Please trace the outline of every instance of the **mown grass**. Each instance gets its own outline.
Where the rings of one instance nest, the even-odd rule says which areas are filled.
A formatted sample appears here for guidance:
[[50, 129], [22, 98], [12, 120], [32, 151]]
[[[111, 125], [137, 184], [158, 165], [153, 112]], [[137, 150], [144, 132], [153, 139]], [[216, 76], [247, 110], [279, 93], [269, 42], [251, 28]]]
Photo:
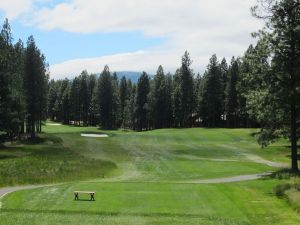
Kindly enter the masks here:
[[[30, 225], [67, 224], [178, 224], [229, 224], [284, 224], [289, 225], [300, 224], [300, 217], [285, 199], [276, 197], [274, 187], [288, 180], [269, 179], [223, 184], [196, 184], [201, 179], [217, 178], [274, 171], [279, 169], [251, 160], [247, 155], [253, 155], [277, 162], [288, 162], [289, 151], [284, 140], [265, 149], [260, 148], [251, 134], [257, 130], [253, 129], [165, 129], [139, 133], [118, 131], [102, 131], [92, 127], [44, 126], [45, 134], [41, 135], [42, 142], [3, 147], [0, 151], [0, 181], [2, 185], [22, 183], [48, 183], [60, 181], [73, 181], [64, 184], [30, 190], [24, 190], [9, 194], [0, 201], [0, 224], [26, 224]], [[73, 190], [87, 190], [96, 191], [96, 201], [73, 201]], [[93, 138], [81, 137], [79, 133], [107, 133], [109, 138]], [[12, 166], [5, 175], [5, 167], [9, 168], [9, 162]], [[102, 173], [111, 175], [103, 179]], [[27, 164], [20, 163], [27, 160]]]
[[[95, 223], [108, 224], [220, 224], [284, 224], [288, 225], [300, 223], [300, 217], [287, 203], [276, 197], [272, 190], [273, 186], [278, 184], [279, 180], [263, 180], [257, 181], [244, 182], [233, 184], [207, 184], [203, 185], [189, 184], [153, 183], [129, 183], [125, 182], [111, 183], [100, 183], [86, 182], [29, 190], [20, 191], [7, 196], [3, 202], [0, 218], [6, 224], [14, 224], [13, 222], [20, 221], [24, 224], [58, 224], [63, 221], [67, 224], [91, 224]], [[73, 201], [73, 193], [75, 189], [96, 191], [96, 201]], [[32, 222], [38, 218], [42, 219], [38, 223]], [[16, 219], [12, 221], [9, 216], [13, 215]]]
[[[114, 131], [106, 132], [111, 137], [102, 139], [92, 138], [84, 138], [80, 137], [80, 132], [100, 133], [104, 132], [93, 128], [75, 128], [66, 126], [46, 127], [47, 133], [59, 133], [64, 141], [64, 145], [73, 150], [88, 157], [104, 159], [115, 162], [118, 166], [121, 173], [129, 167], [138, 172], [140, 176], [133, 179], [148, 180], [148, 179], [161, 180], [171, 180], [194, 179], [225, 177], [244, 174], [259, 173], [275, 169], [274, 168], [248, 160], [243, 154], [251, 152], [263, 152], [250, 134], [255, 130], [243, 129], [234, 130], [230, 129], [164, 129], [141, 133], [131, 132]], [[234, 161], [213, 161], [205, 159], [217, 159], [236, 160]], [[279, 162], [285, 159], [278, 154]]]

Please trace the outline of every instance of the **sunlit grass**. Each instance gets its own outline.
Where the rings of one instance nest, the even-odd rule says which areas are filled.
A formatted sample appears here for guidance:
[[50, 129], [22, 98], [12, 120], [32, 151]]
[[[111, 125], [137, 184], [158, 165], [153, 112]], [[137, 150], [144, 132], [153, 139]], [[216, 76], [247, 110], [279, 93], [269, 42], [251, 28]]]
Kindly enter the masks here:
[[[164, 129], [145, 132], [103, 131], [94, 127], [52, 126], [44, 126], [45, 132], [38, 143], [8, 143], [0, 149], [0, 177], [2, 186], [18, 184], [66, 182], [64, 184], [30, 190], [19, 191], [8, 195], [1, 201], [0, 224], [80, 224], [196, 224], [288, 224], [300, 224], [299, 214], [283, 199], [277, 198], [273, 190], [282, 180], [271, 179], [223, 184], [196, 184], [198, 180], [204, 179], [228, 177], [246, 174], [252, 174], [278, 170], [279, 169], [249, 159], [246, 155], [255, 155], [267, 160], [282, 162], [288, 162], [289, 151], [284, 140], [264, 149], [257, 144], [252, 134], [258, 130], [254, 129]], [[96, 191], [96, 201], [74, 201], [73, 190], [87, 190]], [[107, 133], [109, 138], [97, 138], [81, 137], [81, 133]]]

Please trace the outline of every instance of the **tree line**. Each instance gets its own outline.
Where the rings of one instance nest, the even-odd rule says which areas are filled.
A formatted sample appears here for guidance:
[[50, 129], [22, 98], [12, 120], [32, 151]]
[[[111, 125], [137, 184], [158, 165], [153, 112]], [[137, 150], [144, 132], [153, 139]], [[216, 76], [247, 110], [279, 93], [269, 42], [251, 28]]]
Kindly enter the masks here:
[[47, 65], [45, 61], [45, 58], [36, 45], [33, 36], [28, 37], [26, 48], [21, 40], [14, 44], [10, 26], [7, 19], [6, 19], [1, 30], [0, 39], [0, 140], [3, 140], [7, 138], [12, 139], [28, 135], [34, 139], [36, 132], [41, 132], [42, 128], [42, 121], [46, 120], [47, 112], [47, 96], [48, 80]]
[[143, 72], [136, 84], [124, 76], [119, 80], [116, 74], [109, 71], [109, 66], [105, 67], [100, 75], [88, 74], [86, 70], [72, 80], [67, 79], [61, 80], [51, 80], [49, 84], [48, 114], [51, 119], [68, 124], [100, 126], [105, 129], [115, 129], [119, 128], [136, 130], [138, 131], [170, 127], [181, 128], [200, 126], [211, 127], [249, 127], [258, 126], [257, 122], [250, 118], [246, 110], [245, 99], [242, 94], [243, 86], [241, 69], [243, 65], [240, 60], [233, 57], [229, 65], [224, 57], [220, 63], [215, 55], [212, 56], [203, 76], [195, 75], [191, 67], [192, 61], [188, 52], [185, 52], [182, 58], [181, 67], [173, 74], [165, 74], [162, 66], [158, 67], [156, 74], [152, 77]]

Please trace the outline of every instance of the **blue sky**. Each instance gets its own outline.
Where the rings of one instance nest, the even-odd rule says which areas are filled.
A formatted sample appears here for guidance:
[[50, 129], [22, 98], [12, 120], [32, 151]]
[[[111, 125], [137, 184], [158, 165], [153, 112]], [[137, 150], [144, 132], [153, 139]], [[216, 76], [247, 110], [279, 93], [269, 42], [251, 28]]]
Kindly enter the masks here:
[[5, 17], [9, 19], [15, 39], [21, 38], [25, 43], [28, 36], [32, 34], [41, 50], [45, 55], [50, 65], [50, 77], [55, 78], [73, 77], [85, 69], [89, 72], [100, 72], [107, 63], [113, 71], [143, 71], [154, 73], [159, 65], [163, 66], [166, 72], [173, 72], [180, 66], [181, 58], [185, 50], [190, 51], [193, 62], [192, 66], [195, 72], [203, 73], [212, 54], [216, 54], [220, 59], [224, 57], [229, 60], [233, 56], [241, 56], [251, 43], [255, 43], [250, 34], [262, 27], [262, 23], [251, 16], [250, 7], [254, 5], [256, 0], [243, 1], [239, 0], [187, 0], [183, 1], [165, 0], [111, 0], [107, 1], [91, 0], [0, 0], [0, 17], [3, 21]]
[[[164, 38], [154, 37], [146, 37], [140, 32], [124, 32], [102, 33], [99, 32], [95, 33], [75, 33], [64, 31], [58, 29], [47, 31], [24, 25], [22, 23], [13, 20], [10, 24], [14, 38], [14, 41], [18, 41], [20, 37], [25, 44], [27, 39], [31, 35], [33, 35], [38, 46], [46, 57], [50, 65], [64, 62], [71, 59], [86, 58], [90, 58], [126, 52], [134, 52], [142, 49], [146, 49], [155, 46], [160, 45], [164, 43]], [[1, 13], [2, 22], [4, 18], [3, 13]]]

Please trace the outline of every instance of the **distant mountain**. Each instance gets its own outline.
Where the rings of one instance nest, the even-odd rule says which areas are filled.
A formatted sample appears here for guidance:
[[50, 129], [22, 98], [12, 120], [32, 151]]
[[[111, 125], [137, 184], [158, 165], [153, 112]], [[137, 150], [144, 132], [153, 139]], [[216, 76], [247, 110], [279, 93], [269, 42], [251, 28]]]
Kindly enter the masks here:
[[[118, 71], [117, 73], [116, 71], [118, 78], [119, 79], [121, 79], [124, 75], [128, 80], [129, 78], [132, 82], [136, 83], [138, 80], [141, 74], [141, 72], [125, 71]], [[152, 80], [153, 75], [148, 74], [148, 75]]]
[[[115, 71], [111, 73], [117, 72], [117, 76], [119, 80], [124, 76], [128, 79], [130, 79], [133, 83], [137, 83], [140, 76], [141, 76], [142, 72], [128, 71]], [[149, 78], [152, 79], [153, 79], [154, 75], [148, 74]], [[98, 78], [100, 75], [100, 73], [95, 73], [95, 74]]]

